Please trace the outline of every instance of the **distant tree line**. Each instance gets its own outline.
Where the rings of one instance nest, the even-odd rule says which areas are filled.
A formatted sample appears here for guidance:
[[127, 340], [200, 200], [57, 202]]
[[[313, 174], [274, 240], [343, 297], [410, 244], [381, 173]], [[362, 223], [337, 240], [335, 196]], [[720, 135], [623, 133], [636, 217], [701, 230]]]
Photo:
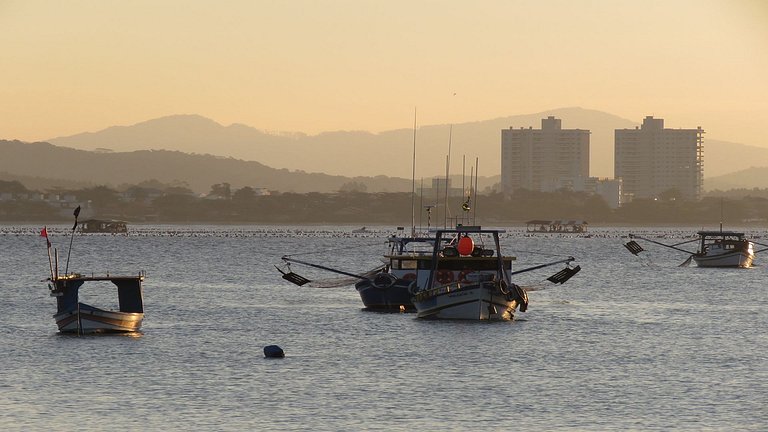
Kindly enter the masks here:
[[[294, 193], [270, 191], [267, 196], [247, 186], [233, 191], [228, 183], [214, 184], [207, 195], [199, 196], [183, 185], [164, 185], [147, 182], [139, 185], [125, 185], [118, 190], [103, 186], [67, 191], [53, 191], [58, 194], [66, 193], [76, 197], [78, 203], [88, 203], [88, 207], [96, 217], [127, 220], [131, 222], [186, 223], [200, 222], [215, 223], [265, 223], [286, 224], [317, 223], [410, 225], [412, 211], [411, 206], [415, 203], [416, 223], [427, 224], [426, 206], [436, 205], [433, 201], [406, 193], [367, 193], [352, 185], [336, 193]], [[747, 221], [764, 222], [768, 219], [768, 189], [713, 193], [698, 201], [687, 201], [673, 198], [663, 199], [638, 199], [612, 210], [601, 197], [593, 194], [563, 190], [552, 192], [520, 190], [510, 195], [489, 191], [471, 199], [471, 213], [476, 215], [478, 224], [516, 224], [535, 219], [564, 220], [585, 220], [591, 224], [608, 223], [668, 223], [714, 225], [722, 221], [731, 225]], [[50, 200], [29, 199], [29, 195], [39, 195], [43, 193], [28, 190], [20, 182], [0, 180], [0, 220], [8, 222], [68, 221], [72, 213], [61, 204], [52, 205]], [[440, 225], [448, 217], [462, 216], [461, 205], [466, 198], [449, 198], [448, 216], [443, 202], [430, 209], [431, 224]], [[28, 199], [8, 198], [26, 195]]]

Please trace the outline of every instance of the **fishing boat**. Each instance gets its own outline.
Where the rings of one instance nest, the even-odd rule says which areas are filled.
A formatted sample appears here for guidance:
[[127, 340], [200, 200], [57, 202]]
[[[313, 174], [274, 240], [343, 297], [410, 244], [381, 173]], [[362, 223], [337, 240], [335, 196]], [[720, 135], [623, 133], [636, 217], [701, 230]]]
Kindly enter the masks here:
[[[508, 320], [513, 318], [516, 310], [525, 311], [528, 306], [528, 296], [526, 291], [511, 280], [511, 275], [560, 263], [574, 261], [573, 257], [515, 272], [511, 270], [512, 258], [502, 255], [499, 236], [504, 230], [483, 229], [478, 226], [459, 226], [454, 229], [445, 229], [437, 230], [432, 256], [422, 262], [430, 267], [425, 283], [415, 285], [415, 292], [412, 301], [416, 309], [418, 318], [474, 320]], [[570, 266], [548, 279], [556, 283], [562, 283], [578, 272], [580, 267], [572, 268]], [[452, 239], [448, 246], [442, 246], [442, 240], [447, 237]]]
[[[754, 244], [761, 244], [747, 239], [744, 232], [726, 231], [720, 230], [705, 231], [697, 231], [697, 237], [691, 240], [669, 245], [648, 238], [630, 234], [631, 240], [624, 245], [630, 252], [637, 256], [645, 250], [635, 239], [641, 239], [662, 246], [688, 254], [690, 256], [679, 266], [687, 266], [692, 260], [699, 267], [720, 267], [747, 268], [751, 267], [757, 253], [767, 250], [765, 249], [755, 250]], [[678, 246], [694, 242], [698, 243], [698, 249], [694, 251], [689, 251]]]
[[[50, 274], [48, 287], [51, 296], [56, 298], [57, 310], [53, 317], [60, 332], [81, 334], [100, 333], [122, 333], [139, 331], [144, 317], [144, 310], [142, 284], [144, 279], [144, 274], [121, 276], [110, 275], [96, 276], [69, 272], [69, 260], [80, 211], [80, 205], [74, 211], [75, 220], [70, 237], [69, 249], [63, 274], [59, 273], [58, 251], [54, 249], [53, 260], [51, 254], [51, 242], [48, 236], [47, 228], [43, 228], [40, 235], [46, 239]], [[96, 285], [105, 285], [109, 288], [116, 286], [117, 308], [113, 310], [94, 306], [80, 301], [81, 289], [86, 282]]]
[[700, 242], [698, 251], [691, 257], [698, 267], [731, 267], [750, 268], [755, 256], [754, 243], [746, 239], [744, 233], [729, 231], [699, 231], [698, 234]]
[[[136, 332], [140, 330], [144, 315], [142, 285], [144, 274], [129, 276], [86, 276], [74, 273], [54, 277], [49, 286], [51, 296], [56, 297], [57, 305], [57, 312], [53, 316], [60, 333], [75, 333], [79, 334], [102, 333]], [[83, 303], [79, 301], [79, 294], [82, 287], [86, 282], [98, 282], [101, 281], [111, 282], [117, 288], [118, 310], [107, 310]]]
[[416, 291], [416, 287], [426, 282], [429, 272], [433, 246], [436, 238], [428, 236], [413, 236], [393, 235], [388, 240], [388, 253], [384, 255], [385, 265], [380, 271], [358, 281], [355, 286], [366, 309], [377, 311], [394, 311], [411, 312], [416, 311], [411, 298]]
[[[430, 267], [422, 261], [431, 259], [433, 237], [425, 236], [404, 236], [402, 227], [398, 227], [398, 232], [387, 239], [388, 251], [383, 257], [385, 263], [371, 270], [358, 274], [334, 268], [286, 255], [282, 257], [286, 270], [276, 267], [282, 274], [283, 279], [300, 286], [312, 283], [312, 286], [333, 287], [353, 284], [358, 292], [365, 309], [373, 311], [390, 312], [411, 312], [416, 311], [411, 301], [414, 284], [420, 280], [425, 281]], [[347, 278], [328, 281], [313, 281], [294, 272], [291, 268], [292, 263], [299, 264], [342, 275]]]

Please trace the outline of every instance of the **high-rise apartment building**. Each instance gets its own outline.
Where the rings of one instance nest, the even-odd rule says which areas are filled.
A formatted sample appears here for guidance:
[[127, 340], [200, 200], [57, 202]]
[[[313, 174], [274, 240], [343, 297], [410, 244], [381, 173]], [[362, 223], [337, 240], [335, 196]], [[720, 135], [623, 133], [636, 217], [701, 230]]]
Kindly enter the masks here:
[[541, 129], [525, 128], [516, 129], [512, 128], [502, 130], [501, 143], [501, 180], [502, 190], [506, 193], [511, 193], [516, 189], [523, 188], [531, 190], [542, 191], [549, 185], [584, 181], [589, 175], [590, 130], [577, 129], [561, 129], [561, 119], [551, 116], [541, 121]]
[[699, 199], [703, 182], [702, 147], [702, 136], [704, 132], [701, 127], [694, 129], [664, 129], [664, 119], [655, 119], [648, 115], [638, 129], [615, 129], [615, 164], [614, 176], [622, 180], [622, 190], [626, 198], [656, 198], [665, 193], [679, 196], [685, 199]]

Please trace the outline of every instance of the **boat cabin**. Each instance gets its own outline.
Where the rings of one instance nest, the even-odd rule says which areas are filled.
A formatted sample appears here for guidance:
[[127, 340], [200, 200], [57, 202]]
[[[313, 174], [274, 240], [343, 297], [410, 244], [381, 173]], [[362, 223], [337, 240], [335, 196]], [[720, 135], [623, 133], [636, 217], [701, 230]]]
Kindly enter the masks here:
[[743, 250], [748, 249], [752, 250], [752, 243], [745, 239], [745, 234], [740, 232], [726, 231], [700, 231], [696, 234], [700, 236], [699, 254], [707, 254], [711, 255]]
[[[477, 227], [467, 227], [454, 230], [440, 231], [445, 235], [438, 238], [417, 238], [397, 239], [390, 252], [385, 258], [389, 261], [389, 267], [391, 274], [399, 279], [410, 280], [415, 280], [418, 286], [426, 286], [429, 276], [437, 260], [439, 269], [435, 282], [441, 283], [464, 282], [483, 274], [492, 274], [499, 270], [500, 262], [504, 272], [509, 273], [516, 258], [512, 256], [497, 257], [495, 245], [483, 245], [480, 241], [476, 244], [465, 235], [472, 234], [479, 240], [478, 234], [488, 232]], [[435, 241], [441, 242], [441, 247], [435, 248]], [[416, 243], [421, 243], [421, 247], [413, 247]], [[409, 250], [406, 246], [411, 246]]]

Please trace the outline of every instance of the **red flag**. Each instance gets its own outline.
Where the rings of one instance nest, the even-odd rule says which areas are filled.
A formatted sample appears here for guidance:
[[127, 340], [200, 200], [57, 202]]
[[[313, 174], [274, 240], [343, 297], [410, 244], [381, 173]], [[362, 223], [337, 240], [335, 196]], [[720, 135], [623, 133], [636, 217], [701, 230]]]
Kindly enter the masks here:
[[44, 227], [41, 232], [40, 235], [42, 237], [46, 238], [47, 246], [49, 249], [51, 246], [51, 244], [49, 238], [48, 239], [47, 227]]

